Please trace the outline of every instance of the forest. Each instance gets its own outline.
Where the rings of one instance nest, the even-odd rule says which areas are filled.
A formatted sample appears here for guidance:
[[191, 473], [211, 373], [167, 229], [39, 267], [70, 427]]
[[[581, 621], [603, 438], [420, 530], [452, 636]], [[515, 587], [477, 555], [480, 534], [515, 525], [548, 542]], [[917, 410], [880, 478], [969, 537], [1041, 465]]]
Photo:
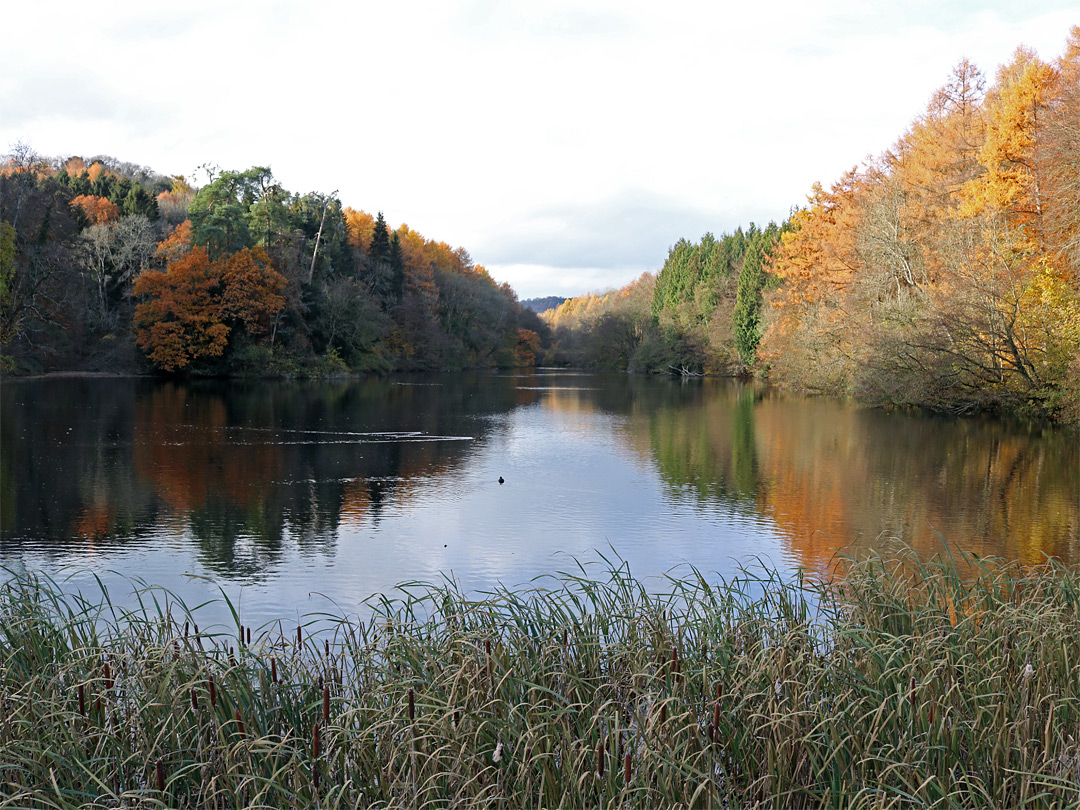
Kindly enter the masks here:
[[229, 376], [324, 376], [334, 373], [525, 366], [542, 363], [693, 376], [707, 374], [754, 376], [807, 391], [852, 396], [870, 403], [930, 408], [951, 413], [1010, 412], [1080, 423], [1080, 27], [1070, 29], [1062, 56], [1048, 62], [1022, 46], [990, 83], [975, 65], [962, 59], [892, 148], [853, 167], [829, 185], [816, 184], [787, 220], [674, 243], [663, 266], [616, 291], [519, 302], [510, 286], [498, 283], [463, 250], [342, 204], [335, 194], [289, 192], [262, 166], [234, 172], [206, 166], [203, 186], [110, 158], [42, 158], [25, 144], [16, 144], [0, 171], [0, 372], [13, 375], [63, 370], [139, 371]]
[[554, 331], [551, 356], [560, 361], [643, 371], [753, 375], [806, 391], [853, 396], [870, 403], [922, 407], [950, 413], [1009, 412], [1080, 423], [1080, 27], [1071, 28], [1062, 57], [1048, 63], [1022, 46], [991, 82], [971, 63], [963, 59], [892, 148], [846, 172], [827, 187], [818, 183], [785, 223], [675, 243], [663, 267], [616, 291], [572, 299], [542, 315]]
[[520, 306], [511, 287], [499, 284], [462, 249], [424, 237], [404, 224], [392, 232], [384, 218], [344, 206], [334, 194], [289, 192], [279, 184], [266, 166], [231, 172], [204, 166], [208, 181], [197, 189], [183, 176], [168, 177], [110, 157], [46, 159], [25, 144], [17, 144], [0, 170], [0, 363], [5, 374], [30, 374], [61, 370], [180, 373], [201, 375], [314, 376], [351, 372], [476, 368], [534, 364], [545, 327], [533, 312]]

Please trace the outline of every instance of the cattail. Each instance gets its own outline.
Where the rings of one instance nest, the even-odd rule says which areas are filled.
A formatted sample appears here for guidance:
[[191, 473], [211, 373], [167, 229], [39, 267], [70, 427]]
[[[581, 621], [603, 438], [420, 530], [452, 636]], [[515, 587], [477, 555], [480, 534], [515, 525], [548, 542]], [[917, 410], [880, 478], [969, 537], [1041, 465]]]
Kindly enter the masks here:
[[676, 672], [677, 658], [677, 652], [674, 646], [671, 652], [671, 656], [669, 666], [669, 672], [674, 678], [674, 673]]
[[485, 652], [488, 659], [490, 659], [492, 650], [491, 643], [490, 639], [485, 639]]
[[196, 636], [199, 636], [200, 634], [199, 628], [197, 623], [194, 623], [193, 628], [194, 626], [194, 632]]
[[659, 724], [662, 729], [666, 723], [666, 717], [667, 713], [666, 702], [661, 705], [660, 713]]
[[910, 683], [910, 691], [909, 698], [910, 702], [914, 707], [915, 700], [916, 678], [912, 675]]
[[77, 689], [78, 706], [80, 715], [86, 717], [86, 712], [85, 693], [83, 684], [78, 684]]
[[230, 646], [228, 656], [231, 669], [232, 668], [236, 668], [237, 665], [234, 652], [234, 648]]
[[216, 707], [217, 698], [216, 687], [213, 675], [212, 674], [208, 676], [209, 695], [212, 707]]
[[319, 725], [315, 724], [313, 731], [312, 742], [312, 756], [316, 761], [319, 757], [321, 748], [320, 731]]
[[297, 645], [298, 647], [302, 645], [302, 626], [298, 625], [297, 630], [296, 636], [297, 640]]
[[95, 714], [99, 715], [99, 716], [103, 714], [102, 705], [102, 700], [100, 695], [95, 698]]
[[460, 724], [460, 709], [455, 709], [453, 716], [453, 726], [456, 730]]
[[244, 633], [244, 626], [241, 624], [239, 625], [238, 642], [242, 646], [244, 643], [245, 636]]
[[624, 784], [629, 785], [632, 774], [632, 754], [627, 750], [624, 760]]
[[[330, 694], [329, 685], [323, 687], [322, 715], [324, 724], [329, 725], [330, 709]], [[411, 689], [410, 692], [410, 720], [412, 719], [411, 714]]]
[[563, 628], [562, 635], [562, 645], [564, 649], [568, 647], [568, 633], [566, 628]]
[[934, 721], [935, 703], [932, 698], [929, 703], [929, 712], [928, 723], [932, 726]]
[[605, 761], [604, 763], [605, 748], [603, 740], [599, 740], [596, 751], [597, 767], [597, 776], [602, 779], [604, 775], [604, 771]]
[[714, 705], [713, 718], [713, 727], [718, 729], [720, 722], [720, 715], [721, 711], [719, 698]]
[[184, 630], [184, 638], [187, 638], [189, 634], [189, 621], [185, 621]]
[[251, 644], [251, 628], [249, 625], [246, 629], [246, 643], [249, 647]]
[[157, 788], [159, 793], [164, 794], [165, 790], [165, 778], [164, 765], [162, 760], [158, 759], [155, 765]]
[[277, 684], [278, 680], [277, 669], [277, 664], [276, 657], [271, 657], [271, 678], [273, 683]]
[[408, 715], [411, 723], [414, 719], [415, 714], [414, 701], [414, 687], [410, 687], [408, 691]]
[[325, 651], [325, 657], [330, 658], [330, 647], [328, 639], [324, 639]]
[[244, 724], [238, 709], [234, 709], [234, 715], [238, 730], [241, 737], [242, 738], [246, 737], [246, 732]]
[[106, 691], [111, 691], [113, 685], [113, 681], [111, 673], [111, 669], [109, 663], [105, 661], [103, 668], [104, 674], [103, 672], [104, 687]]
[[191, 688], [190, 692], [192, 709], [194, 712], [198, 712], [199, 706], [197, 693], [195, 689]]

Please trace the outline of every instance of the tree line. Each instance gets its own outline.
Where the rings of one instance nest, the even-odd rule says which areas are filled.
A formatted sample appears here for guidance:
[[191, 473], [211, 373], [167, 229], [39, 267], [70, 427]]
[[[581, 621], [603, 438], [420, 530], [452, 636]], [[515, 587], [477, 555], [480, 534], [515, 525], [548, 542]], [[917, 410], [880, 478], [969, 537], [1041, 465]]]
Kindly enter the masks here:
[[462, 249], [426, 238], [404, 224], [392, 231], [383, 217], [344, 206], [335, 193], [296, 193], [284, 189], [265, 166], [236, 172], [205, 166], [206, 182], [197, 188], [183, 176], [168, 177], [109, 157], [48, 159], [18, 143], [0, 169], [0, 362], [5, 373], [35, 373], [53, 370], [165, 371], [214, 375], [321, 375], [338, 372], [474, 368], [534, 364], [546, 328], [534, 313], [520, 306], [511, 287], [498, 283]]
[[811, 391], [854, 395], [868, 402], [926, 407], [948, 412], [1009, 411], [1080, 422], [1080, 27], [1071, 28], [1063, 55], [1049, 63], [1022, 46], [990, 83], [974, 65], [963, 59], [892, 149], [850, 170], [828, 187], [815, 183], [807, 202], [784, 223], [674, 244], [662, 269], [610, 294], [578, 297], [543, 315], [554, 331], [555, 354], [576, 362], [642, 370], [752, 374]]

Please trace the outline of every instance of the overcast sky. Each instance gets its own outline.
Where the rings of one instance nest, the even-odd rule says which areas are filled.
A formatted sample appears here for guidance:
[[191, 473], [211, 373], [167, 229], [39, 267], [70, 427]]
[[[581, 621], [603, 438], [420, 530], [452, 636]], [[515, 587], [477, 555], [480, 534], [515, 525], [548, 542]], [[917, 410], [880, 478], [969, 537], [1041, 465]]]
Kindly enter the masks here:
[[831, 183], [846, 169], [893, 144], [963, 56], [972, 59], [990, 77], [1022, 42], [1049, 60], [1061, 53], [1069, 27], [1080, 22], [1076, 0], [978, 3], [949, 0], [783, 0], [779, 2], [593, 2], [482, 0], [305, 2], [194, 0], [185, 2], [37, 2], [6, 5], [0, 51], [0, 152], [22, 139], [48, 156], [108, 154], [168, 174], [186, 174], [208, 161], [230, 170], [266, 164], [290, 191], [337, 191], [345, 205], [385, 214], [392, 227], [405, 222], [425, 236], [464, 247], [500, 281], [509, 281], [522, 298], [619, 287], [646, 270], [657, 270], [675, 240], [783, 218], [804, 200], [814, 180]]

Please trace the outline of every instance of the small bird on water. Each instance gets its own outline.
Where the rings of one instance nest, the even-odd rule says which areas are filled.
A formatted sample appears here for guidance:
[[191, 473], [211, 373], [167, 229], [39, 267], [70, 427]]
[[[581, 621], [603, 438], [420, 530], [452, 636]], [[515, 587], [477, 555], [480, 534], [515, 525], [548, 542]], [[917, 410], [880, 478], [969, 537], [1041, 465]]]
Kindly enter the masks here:
[[502, 476], [500, 476], [498, 480], [499, 484], [503, 484], [504, 482], [504, 480]]

